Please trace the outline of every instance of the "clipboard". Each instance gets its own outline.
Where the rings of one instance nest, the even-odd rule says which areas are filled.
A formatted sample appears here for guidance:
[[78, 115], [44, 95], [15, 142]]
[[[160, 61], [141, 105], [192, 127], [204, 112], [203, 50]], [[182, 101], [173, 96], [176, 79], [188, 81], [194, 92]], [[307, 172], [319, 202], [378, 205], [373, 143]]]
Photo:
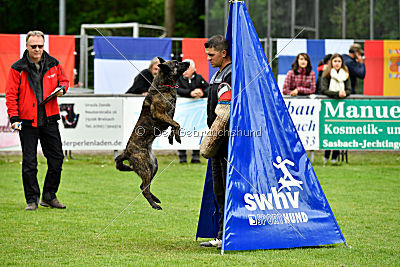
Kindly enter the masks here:
[[39, 106], [43, 105], [48, 102], [54, 98], [55, 98], [57, 93], [65, 88], [65, 86], [60, 86], [62, 87], [57, 87], [54, 91], [41, 102], [37, 105]]

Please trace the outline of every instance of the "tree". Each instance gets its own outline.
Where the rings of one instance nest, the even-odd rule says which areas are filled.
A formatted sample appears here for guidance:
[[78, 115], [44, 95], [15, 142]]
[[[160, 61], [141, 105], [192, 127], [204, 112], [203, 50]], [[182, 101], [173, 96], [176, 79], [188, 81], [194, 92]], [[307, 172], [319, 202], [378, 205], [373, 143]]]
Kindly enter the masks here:
[[[84, 23], [108, 23], [131, 22], [164, 26], [168, 29], [168, 36], [185, 37], [204, 37], [205, 1], [190, 0], [149, 0], [145, 1], [135, 0], [81, 0], [78, 5], [76, 0], [66, 0], [66, 34], [80, 35], [80, 25]], [[58, 34], [58, 16], [59, 8], [57, 0], [28, 1], [24, 0], [0, 0], [0, 33], [25, 33], [33, 29], [38, 29], [50, 34]], [[289, 0], [284, 1], [280, 0], [248, 0], [246, 3], [256, 29], [261, 38], [265, 37], [268, 23], [267, 18], [267, 3], [271, 1], [272, 8], [271, 29], [271, 36], [277, 38], [290, 37], [291, 6]], [[374, 0], [374, 7], [375, 14], [374, 39], [398, 39], [400, 30], [399, 19], [399, 0]], [[360, 0], [354, 1], [346, 0], [346, 38], [361, 39], [369, 39], [369, 0]], [[342, 0], [320, 0], [320, 21], [319, 26], [320, 38], [342, 38]], [[209, 14], [209, 35], [224, 33], [225, 24], [224, 7], [227, 0], [209, 0], [210, 7]], [[313, 26], [314, 6], [314, 0], [296, 0], [296, 22], [303, 25]], [[313, 38], [313, 33], [309, 32], [299, 37], [306, 38]]]
[[[170, 36], [185, 37], [203, 37], [204, 33], [204, 1], [170, 0], [149, 0], [145, 1], [133, 0], [128, 1], [124, 0], [81, 0], [78, 5], [77, 2], [72, 0], [66, 0], [66, 33], [70, 35], [79, 35], [81, 24], [133, 22], [163, 26], [168, 26], [171, 21], [174, 26]], [[43, 31], [47, 34], [58, 34], [58, 16], [59, 8], [57, 0], [45, 0], [29, 2], [29, 4], [24, 0], [0, 0], [0, 33], [25, 33], [33, 29], [39, 29]], [[166, 18], [164, 19], [165, 12], [164, 8], [168, 2], [176, 3], [171, 7], [174, 12], [166, 12]], [[179, 14], [178, 18], [171, 19], [170, 15]]]
[[176, 1], [174, 0], [165, 0], [165, 13], [164, 18], [165, 16], [164, 24], [166, 29], [167, 35], [167, 37], [171, 37], [174, 36], [175, 21]]

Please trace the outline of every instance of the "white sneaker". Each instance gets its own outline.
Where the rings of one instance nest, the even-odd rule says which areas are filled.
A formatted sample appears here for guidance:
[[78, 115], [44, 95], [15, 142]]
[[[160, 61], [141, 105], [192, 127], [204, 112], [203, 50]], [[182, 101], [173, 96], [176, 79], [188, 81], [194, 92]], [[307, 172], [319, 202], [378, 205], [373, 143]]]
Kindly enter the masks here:
[[336, 159], [332, 159], [331, 162], [332, 164], [336, 164], [337, 162], [337, 160]]
[[217, 238], [216, 239], [205, 242], [200, 243], [200, 246], [203, 247], [222, 247], [222, 240]]

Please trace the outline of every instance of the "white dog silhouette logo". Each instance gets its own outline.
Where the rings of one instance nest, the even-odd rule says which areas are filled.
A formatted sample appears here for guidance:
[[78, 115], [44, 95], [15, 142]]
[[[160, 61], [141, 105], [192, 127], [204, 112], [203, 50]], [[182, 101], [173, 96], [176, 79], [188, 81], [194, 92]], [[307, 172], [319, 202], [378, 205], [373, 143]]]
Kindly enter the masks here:
[[277, 165], [274, 161], [273, 163], [274, 167], [281, 170], [285, 176], [280, 178], [278, 182], [278, 183], [282, 185], [279, 187], [278, 192], [280, 192], [283, 188], [287, 188], [289, 192], [290, 190], [291, 192], [291, 186], [300, 188], [302, 190], [301, 184], [303, 184], [304, 183], [293, 178], [293, 177], [287, 168], [286, 164], [287, 164], [291, 166], [295, 166], [293, 162], [287, 159], [286, 159], [282, 161], [282, 158], [279, 156], [276, 157]]

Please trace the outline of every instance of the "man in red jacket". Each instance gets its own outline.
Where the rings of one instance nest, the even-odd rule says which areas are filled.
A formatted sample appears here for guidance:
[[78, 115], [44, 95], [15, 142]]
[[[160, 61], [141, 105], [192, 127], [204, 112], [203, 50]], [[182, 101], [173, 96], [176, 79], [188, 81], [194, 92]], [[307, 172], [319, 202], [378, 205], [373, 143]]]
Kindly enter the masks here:
[[22, 165], [22, 174], [25, 196], [27, 204], [26, 210], [37, 210], [40, 196], [40, 191], [37, 179], [37, 147], [39, 138], [43, 152], [47, 160], [48, 169], [46, 175], [40, 205], [50, 207], [63, 209], [67, 207], [57, 200], [56, 195], [60, 182], [63, 159], [63, 154], [58, 122], [60, 118], [57, 97], [40, 106], [42, 101], [59, 87], [64, 86], [55, 96], [61, 96], [68, 90], [69, 82], [59, 62], [44, 51], [44, 34], [40, 31], [29, 31], [26, 37], [26, 49], [22, 58], [13, 64], [9, 73], [6, 85], [6, 104], [12, 130], [19, 130], [23, 158]]

